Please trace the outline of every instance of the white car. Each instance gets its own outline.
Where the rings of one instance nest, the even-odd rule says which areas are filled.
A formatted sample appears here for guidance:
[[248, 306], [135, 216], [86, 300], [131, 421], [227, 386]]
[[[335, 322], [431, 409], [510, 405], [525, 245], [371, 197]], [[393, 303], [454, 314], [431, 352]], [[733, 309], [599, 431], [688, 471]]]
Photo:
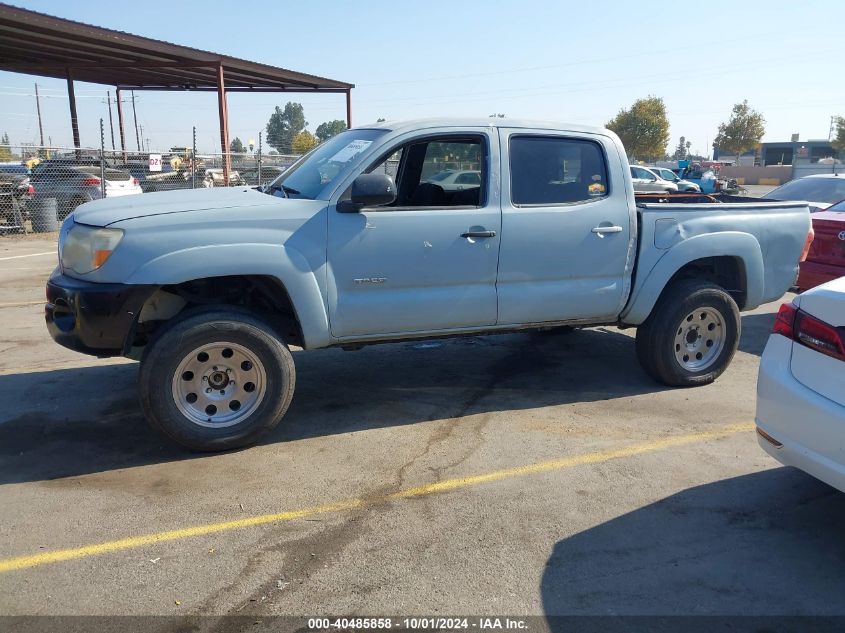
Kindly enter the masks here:
[[676, 184], [680, 192], [690, 192], [701, 193], [701, 187], [697, 184], [687, 180], [682, 179], [674, 172], [670, 169], [658, 167], [648, 167], [647, 169], [652, 172], [657, 176], [662, 179]]
[[841, 200], [845, 199], [845, 172], [817, 174], [807, 176], [788, 182], [765, 194], [764, 198], [781, 201], [808, 201], [811, 212], [821, 211]]
[[667, 181], [659, 177], [647, 168], [635, 165], [629, 165], [635, 193], [677, 193], [679, 188], [675, 183]]
[[783, 464], [796, 467], [845, 492], [845, 277], [841, 277], [799, 295], [792, 303], [782, 305], [762, 356], [758, 377], [756, 422], [758, 441], [763, 449]]
[[481, 186], [481, 172], [477, 170], [443, 170], [427, 178], [426, 182], [432, 183], [440, 186], [445, 191], [458, 191]]

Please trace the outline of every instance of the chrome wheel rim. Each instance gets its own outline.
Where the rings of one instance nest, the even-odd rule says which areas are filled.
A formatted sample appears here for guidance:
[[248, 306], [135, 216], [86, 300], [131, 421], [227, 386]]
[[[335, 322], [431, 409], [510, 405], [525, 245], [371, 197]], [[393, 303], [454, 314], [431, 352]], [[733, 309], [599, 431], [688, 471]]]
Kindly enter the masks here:
[[172, 378], [172, 396], [177, 407], [184, 416], [196, 425], [212, 428], [225, 428], [241, 423], [252, 414], [264, 398], [267, 386], [266, 371], [258, 357], [246, 347], [228, 342], [216, 342], [196, 348], [182, 359]]
[[674, 342], [675, 359], [682, 368], [689, 371], [700, 371], [708, 368], [716, 361], [724, 348], [726, 336], [725, 322], [721, 313], [713, 308], [707, 307], [698, 309], [686, 315], [677, 327]]

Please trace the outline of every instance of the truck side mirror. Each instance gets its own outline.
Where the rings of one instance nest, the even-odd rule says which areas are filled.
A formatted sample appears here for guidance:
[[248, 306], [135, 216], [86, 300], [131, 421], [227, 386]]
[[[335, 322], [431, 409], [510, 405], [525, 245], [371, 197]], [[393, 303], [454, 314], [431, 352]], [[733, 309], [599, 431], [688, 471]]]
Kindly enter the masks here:
[[348, 213], [358, 212], [364, 207], [389, 205], [395, 201], [397, 196], [396, 186], [392, 177], [386, 174], [360, 174], [353, 182], [351, 188], [351, 198], [347, 201], [340, 201], [337, 206], [337, 211]]

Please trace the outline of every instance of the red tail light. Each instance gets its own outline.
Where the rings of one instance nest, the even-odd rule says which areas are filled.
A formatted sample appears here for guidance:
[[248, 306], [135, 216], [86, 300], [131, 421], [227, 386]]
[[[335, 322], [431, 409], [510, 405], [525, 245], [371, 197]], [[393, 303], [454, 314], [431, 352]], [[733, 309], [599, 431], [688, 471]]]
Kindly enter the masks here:
[[783, 304], [780, 308], [772, 330], [773, 333], [780, 334], [806, 347], [845, 362], [845, 327], [837, 328], [796, 308], [791, 304]]
[[794, 330], [796, 335], [795, 340], [800, 343], [823, 354], [845, 361], [845, 328], [837, 328], [799, 310], [796, 316]]
[[27, 192], [27, 194], [32, 195], [36, 194], [35, 193], [35, 189], [34, 186], [30, 184], [28, 187]]
[[88, 177], [82, 180], [82, 186], [100, 186], [101, 182], [99, 178], [95, 177]]
[[802, 253], [799, 262], [803, 262], [807, 259], [808, 255], [811, 251], [811, 247], [813, 243], [815, 235], [813, 227], [811, 226], [807, 235]]
[[793, 327], [797, 309], [790, 303], [785, 303], [780, 306], [772, 331], [773, 333], [780, 334], [788, 338], [793, 339]]
[[136, 178], [132, 178], [133, 186], [138, 186], [139, 184], [139, 180]]

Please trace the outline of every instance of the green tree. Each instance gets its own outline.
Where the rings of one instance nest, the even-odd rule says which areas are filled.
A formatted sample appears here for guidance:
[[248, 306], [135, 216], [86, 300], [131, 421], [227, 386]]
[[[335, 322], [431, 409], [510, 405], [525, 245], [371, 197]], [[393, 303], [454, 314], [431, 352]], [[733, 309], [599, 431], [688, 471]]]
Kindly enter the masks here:
[[845, 152], [845, 117], [840, 116], [836, 118], [835, 125], [836, 134], [832, 141], [832, 145], [837, 157], [841, 157]]
[[347, 129], [346, 121], [340, 120], [333, 120], [320, 124], [316, 129], [316, 137], [321, 143], [344, 131]]
[[505, 118], [506, 115], [501, 113], [496, 113], [489, 115], [489, 118]]
[[316, 137], [306, 130], [304, 130], [295, 136], [292, 142], [292, 151], [296, 154], [304, 154], [315, 146], [318, 142]]
[[765, 132], [765, 120], [763, 116], [749, 106], [746, 99], [742, 103], [738, 103], [733, 106], [730, 118], [727, 122], [719, 125], [718, 132], [713, 143], [713, 147], [738, 157], [746, 151], [757, 147]]
[[691, 142], [686, 140], [684, 136], [680, 136], [679, 143], [674, 152], [672, 156], [672, 160], [683, 160], [688, 157], [691, 145]]
[[9, 161], [13, 158], [8, 134], [4, 133], [0, 142], [0, 160], [5, 161]]
[[276, 149], [282, 154], [291, 153], [293, 149], [293, 141], [296, 136], [305, 130], [307, 123], [304, 116], [303, 106], [298, 103], [288, 102], [283, 109], [277, 106], [271, 115], [266, 127], [268, 144]]
[[246, 149], [239, 137], [235, 137], [230, 144], [230, 151], [234, 153], [245, 153]]
[[662, 98], [651, 96], [644, 99], [637, 99], [629, 110], [622, 109], [606, 126], [617, 134], [621, 139], [629, 157], [650, 161], [660, 159], [666, 155], [666, 147], [669, 140], [669, 124], [664, 103]]

